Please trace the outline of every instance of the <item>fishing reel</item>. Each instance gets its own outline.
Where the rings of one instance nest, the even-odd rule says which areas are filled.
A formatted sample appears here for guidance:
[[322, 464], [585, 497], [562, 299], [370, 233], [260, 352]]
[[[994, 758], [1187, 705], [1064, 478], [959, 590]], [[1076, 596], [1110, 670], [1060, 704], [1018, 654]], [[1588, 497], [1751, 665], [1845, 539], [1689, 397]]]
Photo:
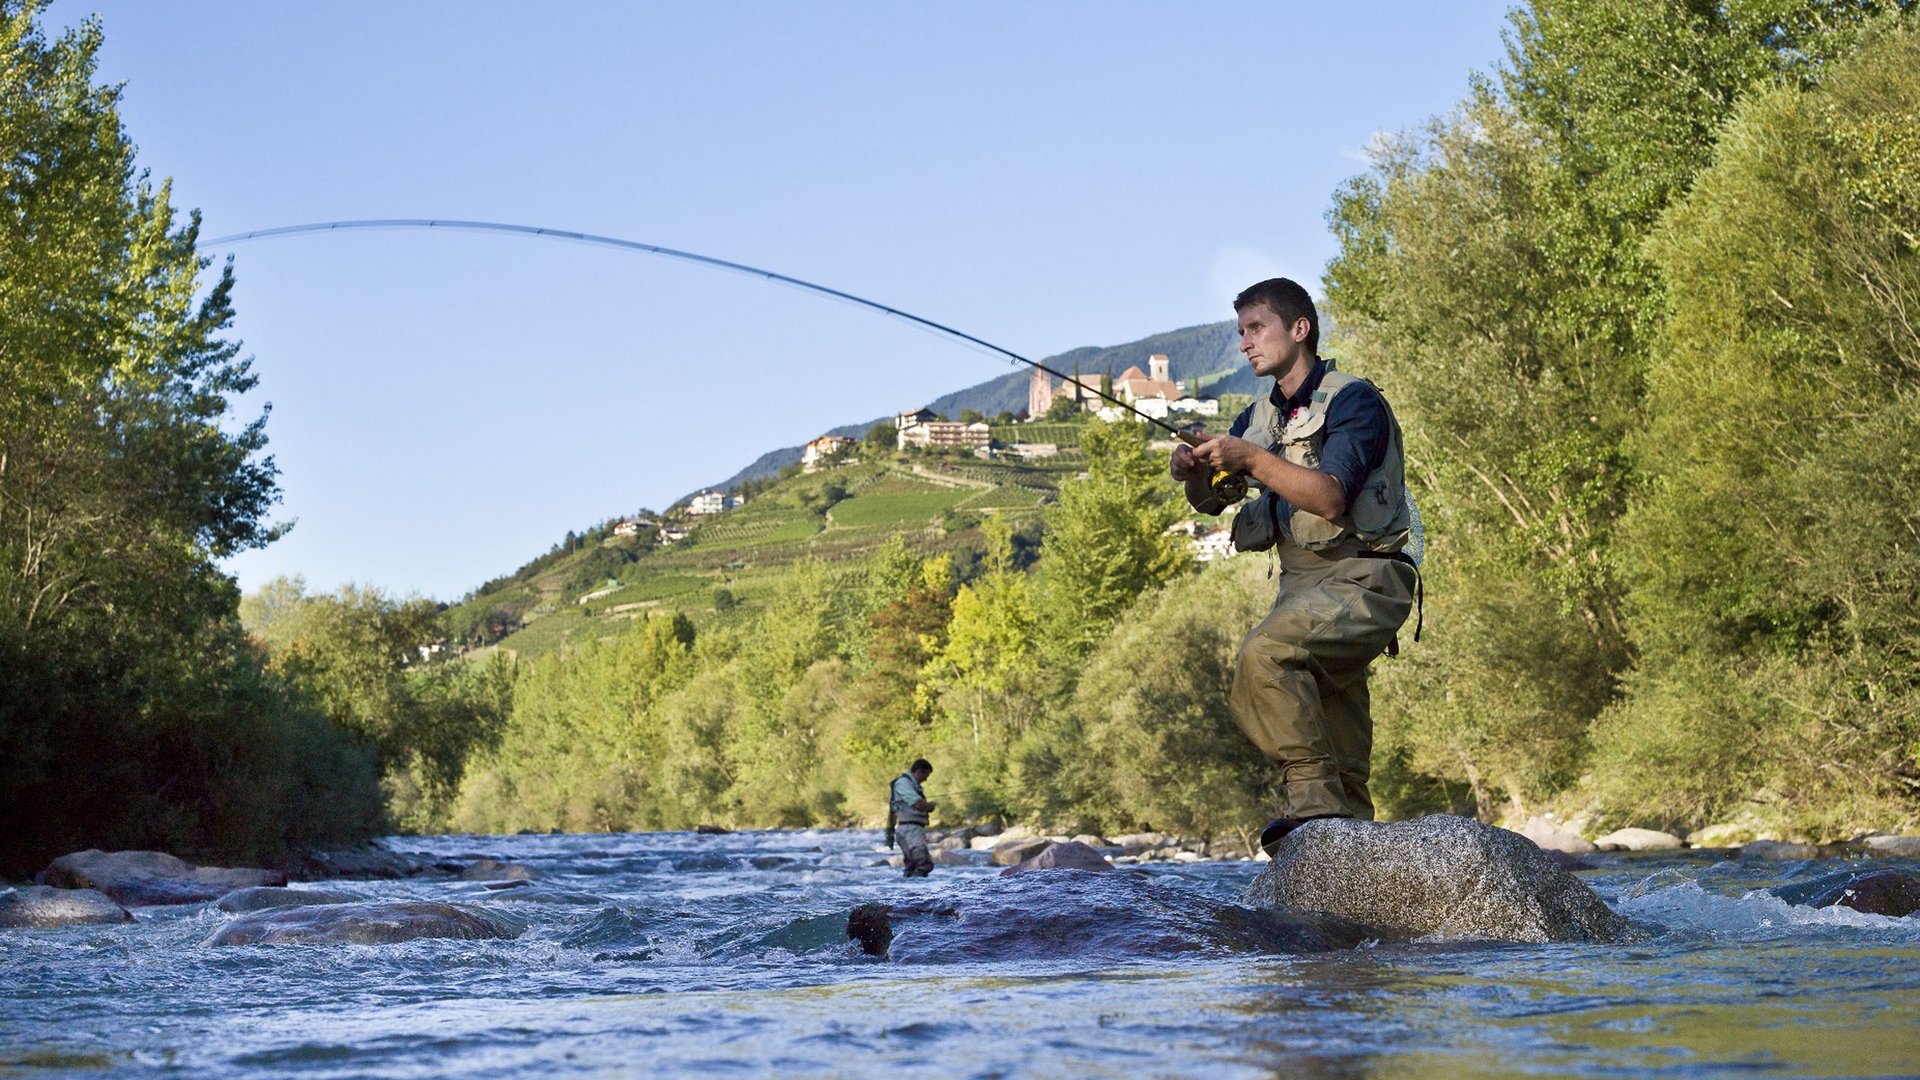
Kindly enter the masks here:
[[1217, 471], [1209, 479], [1209, 489], [1218, 498], [1228, 504], [1236, 503], [1247, 497], [1249, 489], [1249, 479], [1246, 474]]
[[[1249, 478], [1246, 474], [1217, 470], [1208, 478], [1208, 486], [1211, 493], [1224, 504], [1233, 505], [1247, 497], [1249, 490]], [[1177, 434], [1181, 441], [1190, 447], [1197, 447], [1204, 441], [1194, 431], [1182, 431]]]

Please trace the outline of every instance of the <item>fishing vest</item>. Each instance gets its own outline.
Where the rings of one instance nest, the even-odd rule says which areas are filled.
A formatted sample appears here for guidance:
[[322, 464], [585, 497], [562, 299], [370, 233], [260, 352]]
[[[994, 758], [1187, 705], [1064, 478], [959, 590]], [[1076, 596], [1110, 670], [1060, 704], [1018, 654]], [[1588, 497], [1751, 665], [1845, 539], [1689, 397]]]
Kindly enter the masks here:
[[[926, 825], [930, 821], [927, 812], [915, 809], [915, 804], [924, 800], [924, 794], [920, 784], [908, 773], [904, 773], [893, 781], [890, 791], [890, 805], [898, 823], [904, 825]], [[902, 780], [907, 784], [907, 792], [902, 792]]]
[[[1266, 492], [1238, 512], [1232, 526], [1234, 545], [1240, 551], [1266, 550], [1284, 537], [1309, 550], [1335, 555], [1334, 549], [1344, 544], [1363, 550], [1398, 551], [1407, 546], [1418, 516], [1405, 485], [1401, 434], [1391, 409], [1387, 408], [1389, 441], [1380, 466], [1368, 474], [1339, 519], [1330, 520], [1294, 507], [1286, 521], [1280, 520], [1285, 502]], [[1256, 399], [1243, 437], [1302, 467], [1318, 469], [1325, 440], [1326, 416], [1331, 402], [1343, 389], [1365, 380], [1337, 370], [1329, 359], [1325, 373], [1306, 406], [1294, 411], [1290, 421], [1269, 396]]]

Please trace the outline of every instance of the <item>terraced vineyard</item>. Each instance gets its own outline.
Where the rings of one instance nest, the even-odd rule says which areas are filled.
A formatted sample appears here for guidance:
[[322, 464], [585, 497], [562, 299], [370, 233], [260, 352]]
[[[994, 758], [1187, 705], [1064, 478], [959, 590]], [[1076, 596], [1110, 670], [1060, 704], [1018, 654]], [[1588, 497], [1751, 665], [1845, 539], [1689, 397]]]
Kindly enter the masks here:
[[[680, 610], [706, 628], [749, 618], [771, 598], [794, 565], [805, 559], [840, 566], [864, 561], [896, 534], [920, 551], [982, 546], [977, 523], [986, 514], [1030, 520], [1057, 493], [1059, 481], [1082, 468], [1077, 451], [1034, 463], [928, 455], [875, 461], [782, 479], [736, 510], [684, 522], [692, 530], [685, 540], [643, 551], [633, 540], [604, 538], [587, 549], [549, 560], [536, 572], [517, 575], [491, 594], [470, 597], [455, 609], [468, 619], [511, 598], [524, 626], [500, 640], [499, 646], [527, 660], [591, 637], [615, 634], [632, 619], [650, 612]], [[612, 581], [597, 569], [604, 564], [618, 566]]]

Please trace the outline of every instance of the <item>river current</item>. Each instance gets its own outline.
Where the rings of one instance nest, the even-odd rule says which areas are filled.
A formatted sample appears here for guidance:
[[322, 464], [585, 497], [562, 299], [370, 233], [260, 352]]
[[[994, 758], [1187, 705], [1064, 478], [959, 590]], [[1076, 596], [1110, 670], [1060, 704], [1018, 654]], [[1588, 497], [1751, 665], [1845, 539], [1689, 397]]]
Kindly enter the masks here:
[[[1920, 921], [1791, 906], [1763, 890], [1839, 870], [1841, 864], [1740, 862], [1701, 853], [1594, 856], [1583, 878], [1648, 935], [1632, 945], [1534, 945], [1429, 941], [1290, 954], [1253, 932], [1238, 898], [1259, 867], [1249, 862], [1152, 863], [1100, 875], [1067, 870], [998, 878], [999, 868], [944, 868], [912, 882], [882, 864], [875, 831], [392, 838], [395, 850], [495, 857], [537, 869], [538, 885], [506, 889], [465, 882], [335, 882], [369, 897], [450, 900], [508, 913], [528, 928], [516, 940], [212, 947], [205, 942], [230, 916], [209, 904], [137, 909], [132, 925], [0, 931], [0, 1075], [407, 1077], [470, 1076], [1538, 1076], [1887, 1076], [1920, 1074]], [[846, 941], [847, 912], [875, 901], [928, 913], [899, 923], [889, 959], [870, 957]]]

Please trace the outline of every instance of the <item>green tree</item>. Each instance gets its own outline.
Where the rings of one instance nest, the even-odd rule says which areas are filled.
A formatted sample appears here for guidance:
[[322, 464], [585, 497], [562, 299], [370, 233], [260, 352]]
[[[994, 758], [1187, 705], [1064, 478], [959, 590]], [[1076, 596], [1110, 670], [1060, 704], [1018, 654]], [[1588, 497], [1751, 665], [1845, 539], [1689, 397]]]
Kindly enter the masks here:
[[1911, 819], [1920, 805], [1920, 585], [1920, 466], [1920, 335], [1910, 317], [1920, 288], [1920, 32], [1886, 27], [1809, 91], [1786, 87], [1747, 102], [1720, 140], [1713, 163], [1663, 219], [1647, 253], [1666, 281], [1670, 305], [1661, 360], [1649, 378], [1649, 421], [1632, 446], [1650, 482], [1624, 523], [1621, 560], [1633, 582], [1633, 628], [1642, 656], [1623, 703], [1604, 719], [1595, 786], [1613, 813], [1690, 825], [1744, 809], [1768, 825], [1821, 839], [1844, 835], [1862, 822]]
[[233, 320], [231, 266], [203, 283], [209, 261], [196, 255], [197, 215], [177, 223], [168, 188], [139, 171], [118, 114], [119, 89], [93, 83], [102, 34], [94, 21], [50, 42], [37, 27], [38, 2], [0, 1], [0, 205], [0, 414], [0, 807], [16, 828], [0, 844], [0, 867], [17, 872], [73, 846], [175, 847], [264, 860], [289, 843], [361, 832], [378, 818], [363, 760], [320, 718], [263, 671], [234, 619], [238, 593], [217, 560], [270, 541], [278, 531], [264, 519], [276, 495], [273, 460], [265, 456], [265, 416], [236, 422], [230, 401], [256, 384], [237, 343], [222, 336]]
[[1164, 462], [1148, 450], [1145, 425], [1123, 422], [1090, 424], [1080, 442], [1089, 467], [1086, 479], [1061, 484], [1058, 503], [1049, 509], [1041, 565], [1045, 583], [1043, 648], [1063, 670], [1085, 655], [1136, 597], [1191, 568], [1192, 562], [1168, 531], [1184, 507], [1173, 502], [1173, 485], [1166, 479]]

